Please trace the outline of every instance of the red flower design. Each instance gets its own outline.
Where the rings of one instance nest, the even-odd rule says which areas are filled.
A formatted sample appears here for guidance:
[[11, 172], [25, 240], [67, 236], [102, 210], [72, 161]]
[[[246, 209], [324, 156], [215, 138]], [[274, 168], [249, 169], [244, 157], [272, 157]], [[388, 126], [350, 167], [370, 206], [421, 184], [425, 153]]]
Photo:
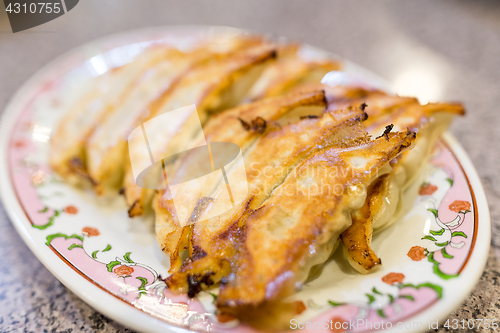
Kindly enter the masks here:
[[449, 209], [457, 213], [468, 211], [472, 210], [471, 209], [471, 204], [467, 201], [459, 200], [455, 200], [454, 202], [449, 205]]
[[19, 148], [21, 148], [25, 146], [26, 144], [26, 142], [22, 140], [18, 140], [14, 142], [14, 147]]
[[330, 329], [332, 332], [339, 333], [346, 331], [346, 329], [341, 326], [347, 326], [343, 323], [347, 322], [341, 317], [333, 317], [331, 320], [330, 325]]
[[78, 209], [74, 206], [71, 205], [64, 208], [64, 212], [71, 215], [74, 215], [78, 213]]
[[299, 314], [303, 313], [306, 309], [306, 307], [303, 301], [296, 301], [292, 303], [294, 304], [296, 308], [295, 309], [295, 314], [299, 315]]
[[113, 270], [114, 273], [119, 276], [124, 276], [131, 275], [134, 271], [135, 270], [131, 267], [123, 265], [116, 267]]
[[420, 246], [413, 246], [409, 251], [407, 255], [413, 260], [415, 261], [419, 261], [426, 257], [425, 252], [425, 248], [424, 248]]
[[382, 281], [390, 285], [392, 285], [398, 283], [402, 283], [405, 277], [404, 274], [400, 273], [390, 273], [382, 277]]
[[438, 188], [437, 186], [430, 184], [424, 184], [420, 187], [419, 191], [419, 195], [423, 195], [421, 196], [428, 195], [432, 195]]
[[82, 233], [87, 236], [89, 237], [98, 236], [100, 235], [100, 231], [99, 233], [98, 229], [90, 227], [85, 227], [82, 229]]

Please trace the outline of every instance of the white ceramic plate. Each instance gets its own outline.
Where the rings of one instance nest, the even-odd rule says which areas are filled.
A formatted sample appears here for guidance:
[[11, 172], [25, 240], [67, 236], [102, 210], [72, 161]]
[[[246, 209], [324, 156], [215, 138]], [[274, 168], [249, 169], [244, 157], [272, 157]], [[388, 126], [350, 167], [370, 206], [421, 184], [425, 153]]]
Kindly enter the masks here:
[[[0, 185], [2, 199], [12, 221], [22, 238], [39, 259], [61, 282], [98, 311], [131, 328], [146, 332], [185, 331], [250, 332], [254, 329], [234, 322], [220, 324], [214, 315], [212, 295], [202, 291], [196, 299], [190, 300], [184, 295], [172, 295], [159, 277], [167, 275], [168, 260], [159, 250], [154, 235], [152, 218], [128, 219], [122, 198], [102, 203], [91, 193], [78, 190], [60, 182], [50, 170], [47, 161], [48, 142], [51, 131], [81, 85], [93, 77], [128, 62], [152, 41], [160, 40], [176, 45], [196, 42], [214, 33], [242, 33], [237, 30], [226, 28], [185, 28], [154, 28], [112, 36], [83, 46], [57, 59], [33, 76], [11, 100], [3, 115], [0, 133], [1, 154]], [[383, 327], [408, 332], [428, 329], [430, 323], [444, 318], [457, 307], [473, 288], [481, 275], [488, 255], [490, 240], [490, 221], [485, 197], [478, 176], [465, 152], [451, 135], [446, 134], [438, 145], [421, 179], [409, 192], [416, 200], [409, 213], [396, 224], [374, 236], [373, 247], [384, 263], [381, 269], [369, 275], [360, 275], [349, 266], [339, 250], [326, 264], [320, 277], [305, 286], [294, 298], [301, 300], [308, 306], [291, 324], [291, 328], [304, 326], [312, 331], [317, 331], [346, 322], [357, 323], [348, 327], [357, 331]], [[387, 87], [382, 80], [348, 62], [346, 72], [352, 77], [378, 87]], [[308, 52], [329, 55], [312, 47]]]

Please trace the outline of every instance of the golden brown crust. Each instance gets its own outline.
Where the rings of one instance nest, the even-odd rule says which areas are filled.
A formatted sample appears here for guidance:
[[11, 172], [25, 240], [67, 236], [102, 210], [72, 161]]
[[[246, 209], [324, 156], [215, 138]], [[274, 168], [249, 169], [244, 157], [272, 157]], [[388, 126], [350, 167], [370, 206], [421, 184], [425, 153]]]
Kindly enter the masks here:
[[341, 61], [327, 60], [309, 60], [302, 57], [299, 52], [300, 46], [296, 44], [286, 44], [278, 47], [278, 58], [276, 62], [267, 68], [261, 77], [252, 88], [247, 98], [250, 100], [255, 100], [263, 98], [281, 95], [295, 88], [296, 86], [308, 83], [319, 83], [325, 74], [331, 71], [340, 70], [342, 66]]
[[[249, 214], [256, 209], [268, 198], [275, 187], [281, 184], [300, 161], [325, 146], [345, 147], [347, 143], [359, 143], [368, 141], [361, 123], [367, 116], [361, 109], [350, 108], [334, 112], [324, 113], [320, 118], [307, 118], [266, 133], [259, 139], [245, 155], [245, 164], [250, 167], [247, 170], [247, 177], [249, 192], [241, 204], [236, 205], [236, 208], [213, 218], [192, 225], [192, 243], [202, 249], [209, 255], [225, 258], [229, 258], [233, 256], [238, 237], [241, 235], [241, 227]], [[184, 286], [176, 286], [170, 282], [171, 291], [183, 290]], [[175, 274], [168, 278], [175, 279]], [[200, 193], [200, 197], [204, 196]]]
[[[307, 159], [298, 167], [296, 172], [281, 185], [282, 190], [289, 184], [294, 191], [292, 198], [284, 191], [277, 192], [247, 218], [245, 226], [246, 233], [234, 266], [234, 278], [230, 278], [226, 284], [222, 286], [217, 301], [218, 308], [237, 316], [249, 306], [256, 306], [265, 302], [272, 302], [288, 295], [293, 292], [296, 281], [296, 276], [309, 254], [310, 247], [320, 245], [337, 236], [350, 225], [350, 220], [340, 217], [357, 209], [363, 204], [364, 200], [359, 203], [353, 203], [357, 197], [346, 195], [352, 186], [368, 186], [374, 174], [384, 165], [410, 146], [416, 137], [414, 132], [389, 134], [389, 140], [383, 138], [349, 149], [328, 148]], [[343, 190], [338, 193], [326, 190], [308, 194], [301, 186], [305, 180], [319, 184], [341, 184]], [[352, 175], [344, 176], [338, 172], [322, 172], [339, 166], [353, 169]], [[361, 169], [359, 163], [360, 157], [367, 162]]]
[[[371, 125], [368, 129], [373, 133], [380, 134], [380, 137], [386, 137], [388, 132], [394, 129], [399, 130], [409, 128], [422, 134], [417, 140], [414, 149], [401, 155], [392, 161], [391, 165], [395, 168], [406, 169], [403, 175], [404, 179], [399, 180], [401, 189], [409, 185], [419, 167], [412, 164], [418, 163], [422, 165], [424, 161], [417, 157], [418, 161], [412, 161], [412, 155], [426, 157], [428, 153], [419, 153], [419, 151], [428, 151], [433, 145], [435, 140], [447, 126], [447, 122], [451, 121], [450, 117], [440, 118], [439, 114], [458, 115], [464, 115], [463, 105], [437, 103], [422, 105], [415, 102], [409, 102], [385, 112], [378, 113], [371, 117]], [[381, 260], [370, 247], [373, 229], [372, 224], [376, 215], [384, 209], [388, 209], [387, 205], [398, 205], [400, 193], [395, 195], [390, 192], [400, 189], [391, 189], [391, 184], [394, 180], [394, 173], [382, 176], [374, 184], [366, 199], [364, 206], [353, 215], [353, 223], [341, 236], [347, 258], [353, 267], [359, 272], [364, 274], [368, 273], [381, 264]], [[390, 220], [377, 221], [378, 229], [391, 222]], [[390, 203], [384, 199], [391, 195]], [[411, 169], [406, 164], [412, 165]]]
[[380, 209], [382, 196], [384, 193], [384, 183], [388, 175], [383, 175], [374, 181], [370, 186], [367, 193], [367, 197], [364, 204], [359, 210], [352, 214], [352, 222], [351, 226], [341, 234], [340, 238], [344, 246], [348, 258], [354, 262], [353, 266], [362, 273], [367, 273], [375, 267], [381, 265], [382, 261], [377, 256], [370, 246], [372, 238], [373, 230], [372, 224], [373, 214]]
[[[249, 117], [261, 117], [268, 122], [272, 121], [300, 106], [311, 105], [325, 107], [324, 91], [315, 91], [306, 93], [292, 94], [286, 96], [264, 100], [238, 107], [224, 112], [219, 115], [212, 118], [205, 127], [205, 137], [207, 141], [216, 142], [229, 142], [237, 144], [244, 153], [261, 134], [255, 131], [248, 131], [243, 128], [239, 119], [249, 119]], [[179, 238], [174, 237], [179, 233], [173, 233], [173, 231], [180, 226], [176, 223], [176, 212], [172, 202], [167, 191], [164, 191], [156, 196], [154, 206], [156, 217], [156, 226], [158, 242], [160, 243], [162, 248], [170, 257], [171, 263], [177, 263], [171, 266], [170, 271], [172, 272], [181, 265], [176, 264], [180, 261], [179, 254], [179, 249], [182, 248]], [[189, 162], [190, 154], [183, 159], [179, 167]], [[224, 131], [219, 130], [224, 127]]]
[[[341, 65], [335, 61], [307, 61], [300, 57], [298, 44], [275, 45], [261, 38], [250, 36], [203, 45], [190, 54], [158, 48], [126, 75], [130, 81], [116, 95], [125, 96], [143, 71], [168, 57], [177, 58], [180, 69], [168, 87], [154, 96], [160, 96], [148, 104], [149, 114], [137, 113], [134, 121], [144, 120], [185, 105], [196, 103], [206, 142], [230, 142], [240, 146], [245, 163], [249, 192], [233, 209], [206, 220], [197, 221], [211, 207], [210, 200], [216, 200], [226, 184], [217, 179], [203, 188], [181, 193], [176, 200], [197, 198], [188, 222], [181, 225], [169, 190], [155, 192], [137, 187], [130, 166], [123, 163], [127, 156], [124, 134], [129, 128], [125, 125], [117, 137], [121, 138], [117, 145], [107, 141], [117, 106], [107, 102], [92, 120], [74, 135], [68, 134], [82, 115], [82, 106], [68, 115], [53, 135], [51, 165], [65, 178], [78, 184], [90, 183], [98, 193], [121, 187], [129, 208], [129, 217], [141, 215], [152, 205], [156, 215], [156, 235], [161, 248], [170, 258], [170, 276], [165, 280], [171, 292], [188, 292], [189, 298], [221, 281], [221, 291], [216, 303], [218, 310], [255, 326], [269, 328], [284, 323], [297, 306], [281, 302], [283, 298], [293, 293], [314, 260], [325, 262], [314, 255], [331, 251], [331, 243], [340, 237], [352, 265], [362, 273], [369, 272], [382, 263], [370, 246], [376, 214], [383, 210], [384, 200], [394, 179], [394, 172], [375, 178], [376, 171], [389, 164], [397, 170], [403, 170], [407, 181], [421, 161], [416, 149], [400, 154], [415, 143], [415, 131], [422, 135], [415, 148], [431, 146], [436, 137], [427, 135], [431, 130], [439, 134], [453, 116], [465, 114], [461, 104], [436, 104], [420, 105], [415, 98], [394, 96], [366, 87], [327, 86], [320, 84], [318, 78]], [[159, 150], [172, 143], [182, 151], [183, 144], [203, 139], [185, 125], [160, 146]], [[188, 169], [185, 165], [197, 165], [196, 154], [186, 153], [165, 168], [168, 174], [180, 177]], [[103, 93], [92, 88], [79, 103], [85, 107]], [[105, 81], [123, 74], [128, 65], [98, 79]], [[247, 100], [276, 96], [225, 110], [238, 104], [246, 96]], [[103, 126], [101, 138], [95, 126], [108, 120], [110, 127]], [[250, 87], [263, 72], [256, 86], [247, 94]], [[371, 142], [365, 126], [376, 139]], [[68, 138], [68, 144], [55, 144]], [[182, 261], [186, 250], [189, 258]], [[109, 82], [121, 83], [118, 78]]]
[[141, 77], [144, 71], [160, 62], [168, 54], [173, 52], [171, 48], [156, 46], [147, 50], [140, 55], [131, 63], [111, 71], [97, 78], [92, 82], [91, 86], [80, 98], [63, 118], [51, 136], [51, 148], [49, 158], [50, 166], [63, 177], [72, 183], [78, 185], [86, 185], [91, 178], [93, 183], [97, 183], [95, 179], [89, 175], [87, 166], [76, 170], [71, 167], [71, 161], [77, 159], [87, 164], [85, 145], [97, 127], [101, 123], [113, 112]]
[[[256, 79], [266, 64], [274, 58], [275, 52], [272, 47], [265, 45], [246, 49], [233, 53], [231, 57], [225, 57], [197, 66], [180, 80], [164, 100], [162, 105], [156, 108], [149, 118], [183, 105], [196, 104], [198, 115], [203, 124], [206, 120], [209, 114], [221, 111], [238, 103], [243, 97], [243, 93], [249, 89], [249, 85]], [[131, 174], [131, 170], [127, 170], [122, 185], [127, 189], [125, 193], [127, 202], [132, 203], [139, 201], [148, 204], [153, 191], [138, 188]], [[175, 141], [179, 147], [178, 151], [182, 151], [181, 147], [187, 143], [196, 133], [189, 132], [189, 128], [181, 128], [160, 147], [166, 147]], [[133, 216], [139, 215], [143, 212], [138, 209]], [[237, 86], [239, 93], [231, 92]], [[161, 151], [154, 154], [161, 155]]]

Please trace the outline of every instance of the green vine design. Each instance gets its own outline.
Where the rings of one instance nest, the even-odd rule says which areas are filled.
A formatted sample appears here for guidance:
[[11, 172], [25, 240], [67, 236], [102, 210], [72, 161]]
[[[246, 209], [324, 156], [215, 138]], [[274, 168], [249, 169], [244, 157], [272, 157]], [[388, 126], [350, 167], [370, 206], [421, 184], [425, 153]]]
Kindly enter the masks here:
[[137, 289], [140, 291], [139, 294], [138, 298], [142, 297], [141, 296], [146, 294], [146, 289], [145, 287], [148, 282], [146, 278], [142, 277], [137, 277], [135, 278], [141, 281], [141, 286]]
[[[443, 279], [446, 280], [460, 276], [459, 275], [459, 273], [452, 275], [442, 272], [439, 267], [440, 263], [435, 260], [434, 257], [434, 252], [429, 252], [427, 256], [428, 260], [433, 264], [433, 269], [434, 273]], [[441, 251], [445, 250], [445, 248], [444, 247]], [[443, 257], [444, 257], [444, 253], [442, 252], [443, 253]], [[449, 257], [453, 258], [452, 256]]]
[[[56, 238], [63, 237], [66, 239], [73, 238], [77, 239], [83, 242], [83, 237], [79, 235], [76, 234], [68, 235], [61, 233], [55, 233], [57, 234], [52, 234], [47, 236], [46, 238], [47, 242], [45, 244], [48, 246], [50, 246], [53, 239], [54, 240]], [[76, 245], [78, 244], [73, 244]]]
[[[373, 304], [376, 300], [376, 295], [384, 296], [384, 295], [388, 297], [390, 305], [394, 304], [395, 301], [399, 299], [406, 299], [411, 301], [415, 301], [415, 299], [412, 295], [404, 294], [393, 295], [389, 293], [383, 293], [377, 290], [376, 287], [373, 287], [370, 293], [364, 294], [368, 297], [367, 306]], [[423, 287], [430, 288], [436, 292], [438, 299], [441, 299], [443, 295], [443, 288], [440, 286], [428, 282], [416, 285], [412, 284], [397, 284], [398, 291], [405, 288], [412, 288], [417, 290]], [[349, 303], [335, 302], [328, 299], [328, 304], [332, 306], [332, 307], [336, 307], [348, 304]], [[374, 309], [381, 318], [387, 318], [387, 316], [382, 308], [377, 308], [379, 309]]]
[[[47, 223], [43, 225], [38, 225], [32, 224], [32, 227], [41, 230], [43, 230], [53, 225], [54, 222], [57, 217], [59, 217], [64, 210], [54, 210], [54, 211], [53, 215], [49, 217], [49, 219]], [[40, 213], [44, 213], [48, 211], [49, 207], [45, 206], [42, 210], [37, 211]]]
[[[99, 251], [100, 250], [96, 250], [92, 252], [91, 256], [93, 259], [97, 259], [97, 255]], [[113, 247], [109, 244], [108, 244], [105, 249], [100, 252], [106, 252], [111, 250], [112, 248]]]
[[[433, 264], [433, 272], [441, 278], [446, 280], [460, 276], [459, 273], [455, 274], [448, 274], [443, 272], [439, 267], [441, 263], [437, 261], [434, 257], [434, 253], [440, 251], [444, 259], [448, 259], [449, 260], [454, 258], [454, 256], [448, 253], [447, 249], [448, 245], [453, 246], [451, 240], [454, 237], [460, 237], [467, 238], [467, 235], [463, 231], [459, 231], [451, 232], [451, 239], [444, 241], [438, 243], [438, 239], [433, 236], [442, 236], [445, 231], [445, 227], [451, 231], [451, 229], [439, 220], [438, 214], [438, 210], [433, 208], [428, 208], [427, 210], [432, 213], [438, 223], [442, 228], [436, 231], [432, 230], [429, 231], [430, 235], [426, 235], [420, 239], [425, 240], [429, 240], [434, 242], [435, 246], [439, 247], [440, 249], [430, 252], [426, 247], [425, 254], [430, 262]], [[463, 214], [465, 219], [465, 215], [471, 211], [469, 210], [468, 210], [458, 212], [459, 214]], [[453, 180], [449, 179], [448, 180], [451, 186], [453, 185]]]

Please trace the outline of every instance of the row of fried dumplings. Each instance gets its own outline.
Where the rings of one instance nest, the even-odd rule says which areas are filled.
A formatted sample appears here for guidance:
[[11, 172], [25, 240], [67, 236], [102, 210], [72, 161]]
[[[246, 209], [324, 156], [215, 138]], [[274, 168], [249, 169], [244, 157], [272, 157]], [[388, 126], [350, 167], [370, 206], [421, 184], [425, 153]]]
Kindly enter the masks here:
[[[311, 268], [324, 263], [341, 243], [350, 264], [363, 275], [381, 266], [381, 260], [370, 246], [373, 232], [387, 227], [396, 220], [402, 208], [401, 197], [424, 165], [436, 141], [455, 116], [465, 112], [460, 104], [421, 104], [414, 98], [397, 96], [363, 86], [326, 86], [319, 82], [326, 73], [341, 69], [340, 61], [306, 58], [297, 44], [272, 42], [257, 36], [214, 36], [187, 51], [160, 44], [148, 48], [130, 63], [99, 76], [63, 118], [51, 137], [50, 163], [53, 169], [69, 183], [93, 188], [97, 195], [124, 194], [130, 218], [154, 211], [157, 240], [162, 250], [170, 259], [170, 274], [165, 280], [170, 290], [193, 297], [202, 290], [219, 287], [216, 305], [219, 312], [258, 327], [278, 327], [293, 315], [294, 306], [282, 300], [297, 291], [309, 275]], [[198, 203], [189, 209], [197, 218], [189, 224], [180, 223], [172, 195], [168, 189], [160, 190], [145, 189], [137, 185], [130, 164], [129, 154], [148, 160], [144, 152], [130, 152], [126, 138], [135, 127], [162, 114], [195, 103], [203, 131], [189, 125], [189, 119], [180, 119], [174, 124], [164, 124], [163, 136], [150, 145], [150, 153], [160, 156], [168, 147], [181, 152], [198, 141], [231, 143], [239, 145], [245, 166], [249, 193], [231, 209], [207, 219], [200, 218], [213, 208], [206, 199], [215, 200], [224, 192], [226, 183], [218, 178], [202, 188], [196, 187], [177, 194], [175, 200]], [[170, 175], [181, 177], [189, 166], [197, 163], [195, 155], [187, 152], [166, 166]], [[230, 167], [226, 172], [228, 178], [238, 170]]]

